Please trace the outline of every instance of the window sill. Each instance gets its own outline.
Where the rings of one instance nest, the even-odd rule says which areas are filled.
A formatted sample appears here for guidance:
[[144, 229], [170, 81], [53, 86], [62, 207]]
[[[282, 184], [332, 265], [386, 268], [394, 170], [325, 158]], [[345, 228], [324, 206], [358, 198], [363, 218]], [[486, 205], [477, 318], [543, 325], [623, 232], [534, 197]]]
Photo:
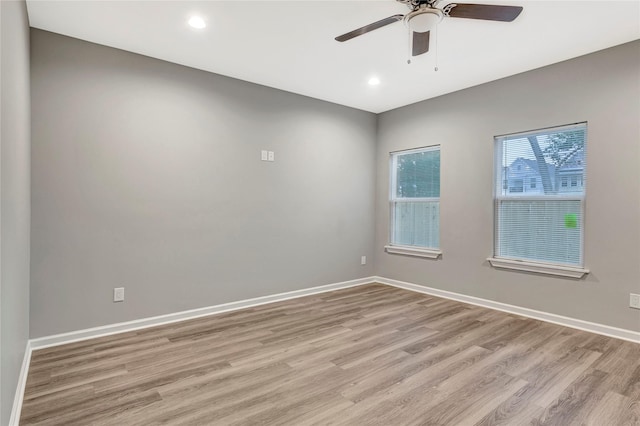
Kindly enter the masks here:
[[588, 269], [539, 263], [515, 260], [495, 258], [492, 257], [487, 259], [493, 267], [497, 268], [517, 270], [552, 275], [567, 277], [579, 279], [590, 272]]
[[410, 256], [428, 258], [432, 259], [436, 259], [442, 255], [442, 251], [438, 250], [428, 249], [415, 247], [403, 246], [386, 245], [385, 248], [386, 252], [392, 254], [397, 254]]

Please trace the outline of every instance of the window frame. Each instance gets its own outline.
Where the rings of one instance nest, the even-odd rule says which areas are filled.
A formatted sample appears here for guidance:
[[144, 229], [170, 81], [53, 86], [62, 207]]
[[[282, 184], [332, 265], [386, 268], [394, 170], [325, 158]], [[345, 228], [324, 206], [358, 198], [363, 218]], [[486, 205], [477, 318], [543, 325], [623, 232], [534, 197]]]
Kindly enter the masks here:
[[[559, 191], [555, 194], [539, 195], [503, 195], [504, 166], [501, 159], [504, 155], [503, 144], [505, 139], [515, 139], [519, 137], [537, 136], [543, 134], [557, 133], [572, 129], [584, 127], [586, 133], [588, 129], [587, 122], [581, 122], [568, 125], [550, 127], [529, 131], [494, 136], [494, 170], [493, 174], [494, 222], [494, 234], [493, 255], [487, 259], [493, 267], [561, 276], [575, 278], [581, 278], [590, 272], [585, 267], [584, 259], [586, 207], [586, 185], [583, 186], [580, 194]], [[581, 219], [579, 224], [581, 236], [581, 241], [579, 255], [580, 265], [530, 259], [500, 255], [500, 216], [499, 212], [501, 203], [508, 200], [527, 201], [546, 201], [550, 200], [565, 201], [580, 201]], [[570, 188], [568, 177], [561, 177], [559, 188]], [[563, 179], [567, 179], [567, 186], [562, 186]], [[587, 145], [585, 138], [585, 150]], [[583, 183], [587, 180], [583, 178]]]
[[[414, 153], [438, 151], [441, 159], [442, 150], [440, 144], [389, 152], [389, 169], [390, 173], [389, 180], [389, 195], [388, 199], [389, 205], [389, 228], [388, 239], [389, 243], [384, 247], [387, 253], [393, 254], [397, 254], [434, 259], [440, 258], [442, 252], [440, 247], [430, 247], [406, 245], [394, 244], [395, 238], [395, 207], [397, 203], [440, 202], [441, 197], [417, 197], [413, 198], [403, 197], [397, 197], [396, 191], [397, 187], [397, 160], [399, 155], [405, 155]], [[440, 215], [438, 218], [438, 226], [440, 226]]]

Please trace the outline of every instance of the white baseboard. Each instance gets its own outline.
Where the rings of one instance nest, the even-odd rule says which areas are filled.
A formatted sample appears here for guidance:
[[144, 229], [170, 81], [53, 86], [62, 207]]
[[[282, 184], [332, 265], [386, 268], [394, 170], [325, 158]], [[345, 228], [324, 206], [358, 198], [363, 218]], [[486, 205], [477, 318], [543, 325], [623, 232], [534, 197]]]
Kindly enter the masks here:
[[605, 325], [499, 302], [433, 288], [416, 284], [375, 276], [287, 292], [174, 313], [75, 331], [33, 339], [29, 340], [29, 351], [64, 344], [171, 323], [191, 319], [207, 316], [280, 301], [362, 285], [374, 282], [457, 301], [536, 319], [560, 325], [630, 341], [640, 344], [640, 332]]
[[614, 327], [559, 315], [480, 298], [433, 288], [406, 282], [380, 277], [373, 277], [376, 282], [404, 289], [457, 301], [518, 315], [598, 334], [629, 341], [636, 343], [640, 343], [640, 332], [624, 329]]
[[32, 339], [30, 342], [32, 350], [40, 349], [120, 333], [202, 317], [280, 301], [357, 286], [374, 282], [374, 276], [309, 288], [233, 302], [146, 318], [75, 331]]
[[23, 402], [28, 372], [32, 351], [31, 342], [27, 341], [24, 357], [19, 376], [11, 414], [9, 422], [9, 426], [18, 426]]

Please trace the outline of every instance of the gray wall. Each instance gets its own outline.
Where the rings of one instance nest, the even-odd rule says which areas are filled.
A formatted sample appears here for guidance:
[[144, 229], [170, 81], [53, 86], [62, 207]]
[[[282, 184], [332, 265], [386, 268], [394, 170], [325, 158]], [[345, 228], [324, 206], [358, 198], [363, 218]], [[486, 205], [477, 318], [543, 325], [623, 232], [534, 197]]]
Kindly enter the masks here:
[[[373, 265], [360, 266], [360, 255], [373, 256], [376, 115], [37, 30], [32, 30], [32, 225], [31, 338], [359, 278], [372, 275]], [[125, 286], [125, 303], [112, 303], [112, 288]], [[275, 162], [260, 162], [261, 149], [275, 150]]]
[[[640, 83], [640, 41], [631, 43], [398, 109], [379, 115], [375, 263], [377, 275], [632, 330], [640, 331], [640, 311], [629, 308], [629, 293], [640, 291]], [[588, 155], [585, 245], [585, 264], [592, 272], [582, 281], [494, 269], [485, 261], [493, 252], [493, 136], [571, 123], [588, 121]], [[388, 254], [382, 249], [388, 238], [389, 205], [388, 201], [389, 151], [441, 143], [441, 243], [443, 258], [437, 261]]]
[[[32, 73], [33, 115], [31, 337], [36, 337], [368, 276], [378, 275], [633, 330], [640, 330], [640, 312], [628, 308], [629, 291], [640, 292], [640, 172], [637, 166], [640, 159], [640, 41], [384, 113], [376, 119], [374, 115], [37, 30], [32, 30]], [[589, 121], [587, 213], [585, 259], [592, 272], [582, 281], [492, 269], [486, 261], [493, 248], [493, 135], [584, 121]], [[437, 261], [387, 254], [382, 251], [388, 235], [388, 152], [438, 143], [442, 145], [441, 243], [445, 256]], [[112, 304], [112, 287], [126, 287], [126, 302]], [[260, 162], [260, 149], [276, 151], [275, 163]], [[359, 265], [360, 255], [368, 255], [369, 265]]]
[[0, 61], [1, 96], [0, 121], [0, 183], [1, 187], [0, 230], [1, 239], [0, 274], [0, 379], [0, 424], [4, 425], [8, 423], [16, 389], [19, 372], [21, 367], [29, 331], [29, 255], [30, 233], [30, 102], [29, 79], [29, 30], [25, 1], [0, 1], [1, 26]]

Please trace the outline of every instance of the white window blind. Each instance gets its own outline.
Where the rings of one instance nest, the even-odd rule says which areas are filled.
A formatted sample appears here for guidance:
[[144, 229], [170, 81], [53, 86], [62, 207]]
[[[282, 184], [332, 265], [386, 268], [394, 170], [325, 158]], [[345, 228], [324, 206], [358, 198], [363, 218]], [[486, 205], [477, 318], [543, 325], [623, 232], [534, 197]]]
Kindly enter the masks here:
[[532, 132], [495, 137], [496, 168], [495, 177], [495, 211], [496, 229], [494, 257], [499, 258], [583, 267], [584, 211], [586, 180], [586, 143], [587, 129], [586, 122], [574, 125], [551, 128]]
[[439, 223], [440, 215], [440, 150], [439, 146], [430, 147], [391, 153], [390, 211], [391, 219], [391, 245], [402, 246], [409, 246], [432, 249], [439, 249], [440, 229]]

